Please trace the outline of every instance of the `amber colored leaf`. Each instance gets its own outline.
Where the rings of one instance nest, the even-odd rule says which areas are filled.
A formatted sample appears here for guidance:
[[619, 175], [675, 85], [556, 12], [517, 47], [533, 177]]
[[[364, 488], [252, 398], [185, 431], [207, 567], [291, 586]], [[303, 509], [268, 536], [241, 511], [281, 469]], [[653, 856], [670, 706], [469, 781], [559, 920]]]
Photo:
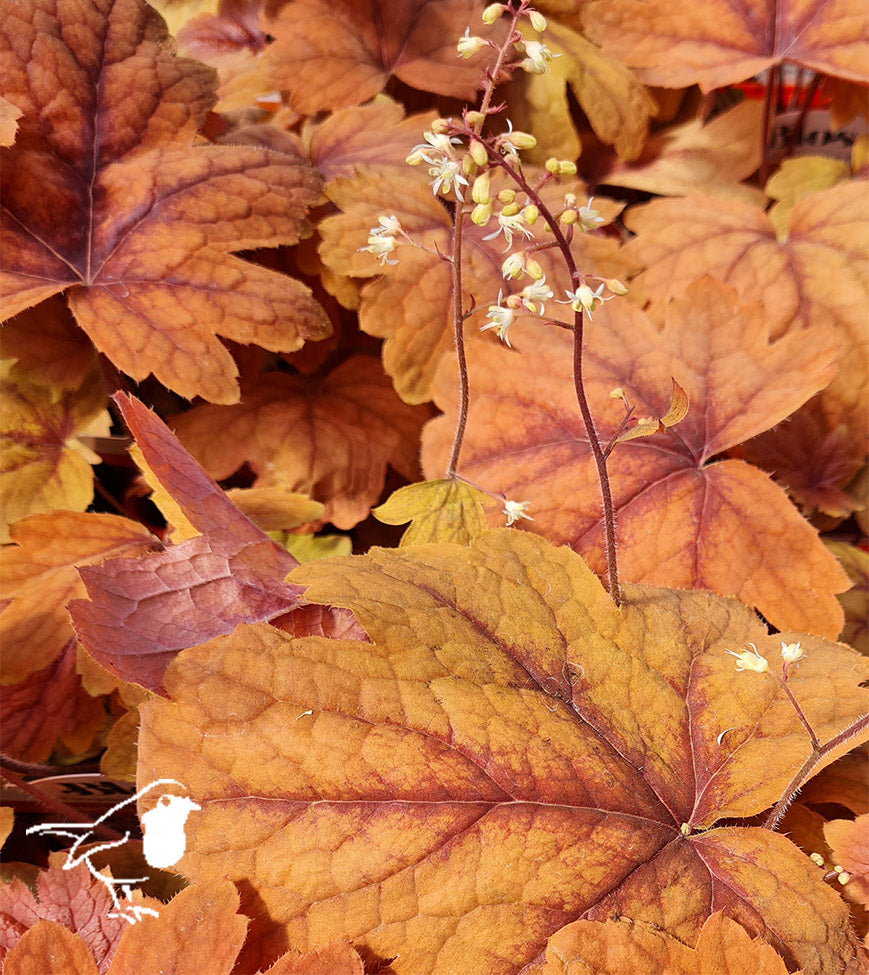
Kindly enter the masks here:
[[15, 684], [54, 661], [74, 636], [66, 606], [71, 599], [85, 595], [76, 567], [123, 554], [132, 556], [157, 546], [158, 540], [141, 525], [113, 515], [58, 511], [25, 518], [12, 527], [14, 545], [0, 549], [0, 571], [4, 597], [11, 600], [0, 614], [2, 684]]
[[810, 806], [815, 806], [833, 803], [843, 806], [856, 815], [869, 814], [869, 796], [865, 787], [869, 770], [869, 751], [863, 746], [844, 756], [826, 768], [817, 776], [812, 779], [800, 793], [800, 801]]
[[470, 23], [476, 34], [485, 35], [488, 29], [479, 21], [479, 5], [471, 0], [334, 0], [298, 0], [285, 6], [267, 26], [275, 40], [262, 57], [266, 74], [275, 87], [289, 92], [290, 107], [306, 115], [361, 104], [382, 91], [391, 76], [415, 88], [470, 101], [481, 82], [483, 69], [493, 60], [493, 52], [486, 52], [468, 61], [457, 58], [456, 43]]
[[410, 481], [417, 477], [419, 430], [429, 411], [400, 402], [377, 359], [359, 355], [349, 358], [326, 376], [294, 376], [284, 373], [265, 373], [237, 406], [227, 408], [202, 405], [172, 419], [181, 441], [215, 478], [227, 478], [247, 461], [257, 475], [256, 486], [303, 492], [326, 507], [323, 518], [345, 530], [365, 518], [381, 493], [388, 463]]
[[666, 933], [646, 924], [617, 920], [598, 922], [580, 920], [564, 928], [550, 940], [542, 975], [636, 975], [640, 972], [654, 972], [658, 975], [746, 975], [787, 975], [788, 970], [783, 960], [771, 946], [758, 939], [752, 939], [742, 927], [722, 913], [718, 912], [709, 917], [701, 930], [696, 949], [691, 949]]
[[66, 975], [98, 975], [98, 969], [86, 943], [82, 939], [55, 922], [42, 919], [22, 936], [19, 942], [7, 955], [3, 968], [4, 975], [44, 975], [48, 972], [62, 972]]
[[759, 132], [762, 126], [762, 102], [749, 100], [728, 109], [705, 124], [696, 117], [655, 133], [646, 141], [638, 158], [632, 163], [617, 162], [613, 168], [601, 176], [600, 182], [607, 185], [627, 187], [665, 196], [678, 196], [696, 192], [715, 197], [740, 199], [749, 204], [761, 205], [764, 201], [760, 190], [741, 183], [757, 170], [761, 162]]
[[[368, 333], [386, 339], [382, 359], [399, 395], [408, 403], [422, 403], [432, 398], [431, 385], [439, 361], [454, 348], [450, 267], [437, 254], [450, 254], [450, 217], [426, 180], [417, 170], [404, 175], [390, 168], [369, 169], [350, 179], [335, 179], [329, 183], [328, 196], [344, 212], [324, 219], [318, 227], [323, 240], [319, 251], [327, 267], [338, 273], [362, 277], [380, 276], [363, 287], [359, 309], [360, 326]], [[498, 293], [522, 290], [522, 281], [505, 282], [500, 268], [506, 255], [503, 238], [485, 240], [493, 228], [465, 224], [463, 260], [466, 288], [464, 308], [476, 302], [477, 312], [465, 321], [466, 340], [478, 340], [487, 304], [496, 302]], [[613, 239], [591, 234], [576, 235], [574, 249], [578, 267], [605, 277], [625, 277], [625, 266]], [[405, 245], [397, 250], [395, 266], [382, 266], [371, 254], [364, 251], [370, 228], [378, 226], [379, 215], [394, 214], [414, 240], [429, 249], [429, 254]], [[553, 290], [568, 286], [563, 263], [553, 258], [551, 249], [535, 253]], [[571, 190], [582, 203], [588, 201], [584, 186], [579, 182], [559, 187], [544, 187], [543, 195], [552, 202]], [[594, 206], [606, 221], [616, 218], [622, 206], [602, 197], [595, 197]], [[493, 193], [502, 187], [497, 174], [493, 178]], [[545, 242], [541, 220], [535, 228]]]
[[264, 620], [288, 611], [298, 602], [298, 589], [282, 581], [297, 562], [242, 514], [182, 446], [164, 423], [138, 400], [124, 394], [116, 394], [116, 400], [150, 470], [177, 503], [184, 515], [201, 534], [135, 559], [111, 559], [98, 566], [83, 567], [79, 571], [90, 601], [75, 600], [69, 608], [79, 638], [91, 655], [110, 672], [158, 692], [166, 666], [179, 650], [232, 630], [238, 622]]
[[12, 808], [7, 806], [0, 806], [0, 849], [4, 845], [13, 828], [14, 822], [14, 812]]
[[4, 269], [0, 283], [5, 319], [65, 289], [78, 324], [117, 367], [139, 381], [151, 373], [181, 395], [231, 403], [238, 398], [235, 362], [217, 336], [278, 351], [293, 351], [307, 339], [328, 335], [329, 323], [307, 288], [299, 282], [233, 257], [231, 251], [295, 243], [305, 230], [304, 212], [317, 198], [320, 180], [310, 168], [253, 147], [192, 146], [193, 137], [214, 100], [212, 70], [174, 55], [162, 19], [142, 0], [40, 3], [30, 0], [11, 7], [0, 28], [0, 49], [3, 53], [2, 90], [24, 112], [19, 139], [5, 154], [2, 170]]
[[265, 975], [364, 975], [364, 965], [358, 953], [348, 944], [338, 944], [316, 949], [303, 955], [293, 952], [283, 956], [263, 974]]
[[772, 339], [819, 323], [832, 330], [840, 345], [837, 375], [822, 397], [831, 428], [846, 421], [856, 438], [864, 438], [869, 392], [866, 364], [869, 359], [869, 336], [863, 312], [868, 299], [865, 267], [869, 254], [869, 205], [865, 184], [855, 180], [803, 198], [791, 210], [786, 238], [779, 240], [768, 216], [762, 211], [742, 203], [697, 196], [671, 200], [656, 200], [627, 212], [625, 222], [637, 235], [624, 249], [645, 268], [636, 281], [640, 289], [653, 303], [653, 313], [660, 317], [667, 297], [681, 297], [691, 282], [705, 272], [735, 287], [741, 296], [762, 302], [769, 319]]
[[33, 308], [28, 308], [4, 323], [1, 331], [3, 356], [17, 359], [13, 374], [21, 371], [40, 378], [41, 382], [63, 389], [73, 390], [82, 386], [96, 363], [96, 352], [85, 334], [77, 326], [66, 301], [61, 295], [55, 295]]
[[[735, 292], [708, 278], [690, 287], [684, 301], [671, 301], [662, 333], [641, 312], [615, 300], [599, 310], [588, 334], [585, 371], [592, 412], [604, 443], [617, 428], [625, 409], [609, 392], [619, 386], [638, 415], [662, 416], [673, 377], [687, 393], [692, 407], [675, 431], [616, 446], [609, 458], [609, 470], [618, 522], [620, 570], [626, 580], [706, 589], [739, 597], [781, 628], [804, 629], [835, 638], [843, 618], [834, 594], [848, 585], [844, 574], [781, 490], [762, 472], [739, 459], [715, 460], [717, 455], [784, 418], [829, 380], [834, 349], [823, 330], [795, 332], [770, 345], [766, 320], [759, 305], [740, 305]], [[604, 565], [599, 489], [587, 438], [573, 394], [571, 338], [560, 330], [529, 322], [521, 356], [499, 347], [480, 349], [469, 344], [468, 359], [473, 394], [461, 464], [462, 474], [485, 488], [530, 503], [531, 522], [521, 524], [557, 543], [570, 544], [602, 572]], [[446, 366], [438, 379], [436, 402], [447, 414], [427, 425], [423, 437], [423, 463], [426, 473], [443, 470], [455, 427], [455, 383]]]
[[835, 863], [843, 868], [851, 876], [846, 886], [848, 894], [865, 906], [869, 908], [869, 814], [864, 814], [853, 820], [835, 820], [826, 824], [824, 828], [825, 837], [832, 850]]
[[642, 437], [649, 436], [659, 432], [663, 432], [668, 428], [676, 425], [684, 419], [688, 412], [690, 404], [686, 391], [672, 378], [672, 391], [669, 405], [665, 413], [659, 417], [644, 417], [638, 418], [636, 425], [629, 428], [615, 438], [614, 443], [622, 443]]
[[492, 502], [486, 494], [459, 480], [437, 480], [408, 485], [395, 491], [384, 504], [372, 510], [375, 517], [386, 524], [399, 525], [411, 522], [400, 542], [401, 546], [437, 541], [464, 544], [483, 532], [487, 527], [484, 504]]
[[125, 929], [106, 975], [140, 975], [144, 972], [194, 972], [198, 975], [229, 975], [245, 938], [247, 919], [237, 913], [239, 901], [238, 895], [232, 883], [219, 880], [208, 885], [194, 885], [181, 891], [167, 905], [160, 905], [158, 918], [146, 917]]
[[585, 6], [583, 21], [590, 37], [602, 45], [604, 52], [635, 68], [646, 83], [680, 89], [696, 83], [705, 91], [740, 82], [785, 61], [826, 74], [863, 82], [867, 81], [866, 12], [861, 0], [829, 0], [821, 4], [790, 0], [754, 0], [737, 6], [725, 0], [673, 0], [663, 5], [654, 0], [599, 0]]
[[869, 85], [850, 82], [840, 78], [828, 77], [823, 79], [821, 90], [825, 99], [830, 98], [831, 102], [829, 107], [831, 130], [841, 129], [858, 116], [866, 119], [869, 115]]
[[0, 702], [4, 719], [0, 728], [0, 744], [4, 753], [28, 762], [45, 762], [59, 742], [73, 755], [82, 755], [90, 748], [106, 727], [106, 713], [102, 701], [94, 698], [86, 691], [76, 670], [76, 651], [72, 638], [45, 667], [31, 672], [17, 683], [0, 685]]
[[106, 737], [105, 750], [100, 758], [100, 772], [111, 779], [134, 782], [137, 758], [137, 748], [139, 721], [138, 709], [134, 707], [117, 719]]
[[[373, 643], [290, 638], [268, 626], [250, 626], [179, 655], [165, 677], [171, 700], [143, 705], [138, 781], [177, 775], [203, 809], [191, 822], [181, 871], [203, 884], [225, 876], [238, 882], [253, 926], [242, 964], [262, 967], [292, 944], [302, 951], [333, 940], [351, 939], [359, 951], [393, 960], [395, 973], [516, 975], [543, 952], [547, 938], [585, 912], [612, 911], [659, 923], [662, 905], [672, 905], [667, 932], [692, 945], [711, 910], [724, 909], [814, 975], [842, 972], [853, 951], [845, 905], [788, 839], [757, 827], [691, 831], [720, 817], [754, 815], [775, 799], [811, 751], [807, 735], [772, 674], [738, 674], [726, 650], [753, 642], [771, 658], [779, 645], [749, 608], [712, 594], [636, 587], [619, 610], [576, 553], [529, 534], [501, 528], [462, 545], [432, 544], [310, 563], [293, 573], [312, 602], [350, 607]], [[858, 686], [869, 667], [853, 650], [804, 636], [807, 654], [794, 676], [793, 691], [824, 741], [860, 716], [868, 694]]]
[[[10, 541], [9, 526], [25, 516], [58, 509], [85, 511], [93, 497], [93, 466], [101, 459], [75, 438], [88, 429], [105, 411], [106, 393], [99, 373], [92, 372], [79, 389], [60, 392], [32, 375], [10, 374], [8, 359], [0, 372], [0, 524], [0, 543]], [[110, 421], [106, 413], [104, 427], [107, 434]]]

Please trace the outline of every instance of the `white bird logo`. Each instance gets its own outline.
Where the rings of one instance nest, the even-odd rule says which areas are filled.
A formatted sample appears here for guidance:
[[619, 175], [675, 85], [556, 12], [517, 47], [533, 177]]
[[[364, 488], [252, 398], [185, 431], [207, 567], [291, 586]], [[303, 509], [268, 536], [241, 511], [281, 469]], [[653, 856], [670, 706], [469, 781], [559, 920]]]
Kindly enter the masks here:
[[[94, 827], [101, 824], [123, 807], [138, 801], [141, 797], [159, 787], [177, 786], [186, 791], [183, 784], [173, 779], [159, 779], [150, 783], [131, 796], [114, 806], [91, 824], [69, 823], [48, 823], [29, 827], [25, 833], [43, 833], [76, 840], [67, 854], [63, 869], [69, 870], [84, 862], [92, 876], [106, 886], [115, 908], [107, 917], [121, 918], [133, 924], [146, 915], [156, 917], [160, 915], [153, 909], [137, 905], [130, 905], [122, 910], [117, 888], [121, 890], [123, 897], [129, 899], [132, 895], [132, 886], [147, 881], [148, 877], [111, 879], [95, 869], [90, 859], [94, 854], [126, 844], [132, 838], [128, 830], [120, 839], [104, 842], [78, 855], [78, 847], [92, 840]], [[160, 869], [172, 866], [180, 860], [186, 849], [185, 822], [191, 812], [201, 810], [201, 806], [186, 797], [177, 795], [164, 788], [156, 806], [141, 817], [144, 832], [143, 849], [145, 859], [149, 866]]]

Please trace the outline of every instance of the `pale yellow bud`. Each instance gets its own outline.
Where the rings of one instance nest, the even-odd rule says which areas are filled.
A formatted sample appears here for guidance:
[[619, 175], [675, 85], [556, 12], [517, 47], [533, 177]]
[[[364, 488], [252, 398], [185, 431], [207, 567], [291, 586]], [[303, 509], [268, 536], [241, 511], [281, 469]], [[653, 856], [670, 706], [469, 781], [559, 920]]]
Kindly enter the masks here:
[[534, 205], [528, 205], [522, 211], [525, 222], [532, 226], [539, 216], [539, 209]]
[[577, 198], [575, 194], [571, 193], [567, 193], [564, 197], [564, 207], [572, 207], [576, 206], [577, 202]]
[[478, 204], [486, 204], [490, 202], [490, 176], [489, 172], [484, 172], [476, 177], [472, 189], [472, 200]]
[[505, 217], [514, 216], [520, 212], [520, 206], [514, 202], [503, 206], [502, 213]]
[[523, 150], [533, 149], [537, 144], [536, 138], [529, 133], [519, 131], [515, 131], [509, 134], [509, 142], [518, 149]]
[[824, 859], [822, 855], [816, 852], [811, 854], [809, 858], [814, 862], [817, 866], [822, 867], [824, 866]]
[[500, 3], [493, 3], [486, 7], [482, 14], [482, 21], [489, 25], [493, 24], [496, 20], [500, 18], [506, 8], [504, 4]]
[[559, 174], [560, 161], [555, 157], [551, 157], [545, 161], [545, 167], [548, 172], [554, 175]]
[[457, 44], [457, 52], [459, 57], [465, 58], [469, 58], [478, 53], [487, 46], [487, 42], [482, 38], [478, 36], [473, 36], [469, 34], [469, 28], [467, 28], [464, 36], [460, 38]]
[[408, 155], [405, 160], [406, 164], [413, 166], [419, 165], [423, 160], [423, 152], [426, 151], [422, 148], [418, 148]]
[[472, 212], [471, 217], [472, 222], [479, 226], [484, 226], [491, 218], [493, 211], [493, 206], [492, 201], [484, 204], [478, 204]]
[[577, 172], [577, 168], [575, 163], [568, 160], [562, 160], [558, 162], [558, 175], [575, 175]]
[[532, 259], [526, 261], [525, 268], [528, 274], [535, 280], [539, 280], [544, 277], [544, 273], [539, 263]]
[[608, 290], [613, 294], [619, 296], [625, 296], [628, 292], [627, 288], [619, 279], [611, 278], [605, 280], [605, 284]]
[[791, 644], [787, 644], [781, 640], [781, 654], [785, 664], [795, 663], [803, 658], [805, 654], [799, 642]]
[[559, 222], [565, 225], [571, 225], [577, 222], [577, 214], [575, 210], [567, 210], [560, 215]]
[[514, 190], [510, 189], [504, 189], [499, 192], [497, 199], [502, 203], [507, 204], [511, 204], [515, 199], [516, 194]]
[[475, 175], [478, 171], [478, 167], [476, 163], [470, 155], [464, 155], [462, 158], [462, 167], [463, 173], [467, 176]]
[[435, 119], [431, 127], [431, 132], [435, 134], [443, 135], [447, 133], [451, 124], [451, 119], [440, 118]]
[[851, 878], [849, 872], [843, 871], [838, 873], [837, 880], [841, 885], [845, 885], [849, 882]]
[[472, 140], [469, 149], [471, 157], [476, 164], [481, 167], [485, 165], [488, 159], [488, 155], [485, 146], [480, 142], [476, 140]]
[[609, 392], [609, 397], [613, 399], [619, 399], [624, 400], [625, 398], [623, 390], [621, 387], [615, 387]]
[[485, 115], [479, 111], [473, 110], [468, 112], [467, 112], [465, 117], [467, 125], [473, 127], [482, 124], [485, 120]]
[[541, 33], [546, 30], [547, 23], [545, 17], [539, 11], [531, 10], [529, 15], [530, 19], [530, 23], [532, 27], [536, 32]]

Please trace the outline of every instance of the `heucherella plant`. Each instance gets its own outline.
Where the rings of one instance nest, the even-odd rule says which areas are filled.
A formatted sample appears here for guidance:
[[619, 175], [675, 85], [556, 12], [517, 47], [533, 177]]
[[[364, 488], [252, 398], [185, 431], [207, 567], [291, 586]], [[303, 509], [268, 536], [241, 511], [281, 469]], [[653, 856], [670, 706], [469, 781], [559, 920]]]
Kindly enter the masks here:
[[[614, 506], [605, 461], [615, 444], [631, 437], [649, 435], [662, 427], [652, 417], [628, 430], [633, 410], [625, 400], [626, 416], [611, 443], [603, 444], [596, 431], [582, 379], [583, 325], [602, 304], [628, 292], [622, 282], [585, 273], [577, 265], [571, 245], [577, 234], [594, 233], [605, 221], [591, 197], [583, 201], [572, 191], [552, 196], [560, 180], [577, 174], [573, 161], [550, 157], [541, 173], [525, 166], [521, 155], [537, 145], [532, 134], [515, 129], [503, 106], [494, 104], [495, 89], [515, 72], [546, 73], [554, 56], [542, 40], [530, 40], [518, 30], [523, 23], [540, 36], [546, 29], [546, 18], [525, 0], [510, 4], [494, 3], [484, 9], [481, 20], [488, 26], [505, 19], [507, 31], [499, 43], [471, 34], [470, 25], [457, 43], [457, 56], [468, 60], [489, 47], [495, 51], [494, 65], [484, 73], [481, 101], [476, 108], [466, 107], [460, 118], [438, 118], [405, 159], [409, 166], [427, 165], [432, 193], [453, 203], [452, 251], [442, 256], [451, 266], [454, 301], [452, 312], [460, 391], [460, 410], [446, 477], [456, 478], [470, 399], [463, 324], [485, 297], [474, 295], [471, 308], [463, 307], [462, 239], [467, 221], [485, 230], [482, 241], [504, 241], [502, 272], [506, 287], [489, 303], [481, 332], [491, 331], [511, 350], [522, 315], [532, 315], [574, 332], [574, 388], [596, 465], [604, 515], [609, 593], [618, 601], [619, 593]], [[399, 246], [420, 246], [390, 216], [383, 216], [371, 231], [365, 249], [384, 264], [396, 262]], [[543, 250], [556, 252], [572, 285], [557, 296], [537, 258]], [[508, 526], [525, 517], [527, 506], [502, 499]], [[572, 325], [554, 319], [552, 302], [570, 305]]]

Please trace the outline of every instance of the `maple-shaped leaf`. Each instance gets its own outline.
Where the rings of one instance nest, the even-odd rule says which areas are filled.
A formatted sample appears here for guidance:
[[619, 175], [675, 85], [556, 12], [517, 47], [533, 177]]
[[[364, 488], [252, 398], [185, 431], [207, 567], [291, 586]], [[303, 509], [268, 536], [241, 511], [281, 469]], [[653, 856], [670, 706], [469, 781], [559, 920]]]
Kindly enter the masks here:
[[93, 466], [101, 459], [76, 438], [84, 431], [94, 432], [93, 424], [98, 424], [101, 433], [109, 433], [110, 419], [105, 411], [106, 393], [99, 372], [91, 372], [77, 390], [59, 391], [34, 376], [12, 370], [8, 359], [0, 367], [0, 513], [0, 543], [9, 542], [9, 524], [29, 515], [57, 509], [84, 511], [93, 499]]
[[655, 972], [659, 975], [746, 975], [787, 975], [788, 971], [784, 961], [771, 946], [758, 939], [752, 939], [741, 926], [719, 911], [704, 923], [695, 950], [650, 925], [618, 920], [599, 922], [581, 920], [567, 926], [550, 940], [541, 975], [635, 975], [642, 971]]
[[[829, 381], [835, 348], [824, 329], [793, 333], [770, 345], [767, 322], [760, 305], [740, 305], [734, 291], [707, 277], [689, 288], [684, 301], [671, 301], [661, 333], [639, 310], [615, 301], [597, 311], [587, 337], [584, 371], [592, 412], [604, 444], [624, 416], [623, 406], [609, 395], [618, 386], [640, 416], [664, 416], [673, 378], [686, 391], [691, 405], [687, 417], [670, 432], [617, 445], [607, 461], [617, 517], [620, 571], [626, 580], [706, 589], [739, 597], [781, 628], [805, 629], [835, 638], [842, 625], [842, 612], [834, 596], [848, 584], [841, 570], [783, 492], [761, 471], [737, 459], [713, 460], [724, 451], [783, 419]], [[603, 532], [598, 479], [573, 391], [571, 336], [543, 324], [529, 323], [521, 355], [499, 347], [483, 349], [469, 343], [467, 356], [473, 395], [459, 470], [472, 481], [507, 497], [529, 502], [532, 521], [522, 525], [558, 543], [568, 543], [603, 572]], [[436, 402], [447, 414], [428, 425], [423, 436], [423, 465], [427, 474], [442, 471], [450, 450], [455, 422], [455, 381], [446, 366], [438, 377]]]
[[70, 608], [76, 631], [89, 653], [112, 673], [152, 690], [160, 690], [164, 669], [180, 649], [198, 644], [217, 634], [230, 632], [238, 622], [270, 619], [291, 609], [298, 601], [298, 589], [282, 581], [297, 561], [241, 513], [188, 453], [162, 421], [135, 398], [120, 393], [114, 398], [150, 469], [200, 535], [135, 559], [113, 559], [79, 570], [90, 601], [75, 600]]
[[266, 75], [276, 88], [288, 91], [290, 107], [306, 115], [363, 103], [381, 91], [392, 76], [415, 88], [470, 101], [481, 82], [483, 70], [493, 62], [494, 52], [488, 50], [468, 61], [457, 58], [456, 43], [470, 23], [478, 35], [493, 31], [479, 21], [479, 5], [473, 0], [297, 0], [285, 6], [267, 26], [275, 40], [262, 57]]
[[696, 192], [715, 197], [740, 199], [750, 204], [761, 205], [764, 201], [762, 192], [741, 182], [757, 170], [761, 162], [760, 142], [757, 135], [761, 128], [763, 107], [760, 101], [747, 100], [725, 111], [706, 123], [696, 116], [653, 134], [645, 141], [642, 151], [633, 163], [618, 162], [600, 178], [600, 182], [612, 186], [630, 187], [659, 195], [676, 196]]
[[786, 61], [827, 74], [865, 83], [869, 78], [866, 43], [867, 17], [862, 0], [829, 0], [821, 4], [806, 4], [798, 0], [778, 0], [735, 5], [726, 0], [672, 0], [663, 5], [654, 0], [601, 0], [585, 5], [582, 19], [589, 36], [603, 47], [604, 52], [637, 69], [643, 82], [677, 89], [698, 83], [703, 91], [738, 83]]
[[386, 524], [399, 525], [411, 522], [399, 543], [403, 546], [435, 541], [466, 543], [486, 529], [486, 519], [483, 505], [491, 501], [484, 493], [463, 482], [455, 480], [438, 480], [408, 485], [395, 491], [386, 502], [371, 512], [375, 517]]
[[254, 388], [246, 391], [240, 404], [230, 407], [199, 406], [172, 419], [181, 440], [212, 476], [223, 480], [247, 462], [257, 474], [257, 486], [280, 486], [287, 490], [304, 492], [325, 506], [325, 519], [346, 530], [365, 518], [381, 493], [388, 463], [410, 481], [417, 477], [419, 430], [430, 412], [401, 402], [377, 359], [356, 354], [324, 376], [295, 376], [278, 372], [264, 374]]
[[[718, 819], [752, 816], [778, 798], [812, 750], [806, 731], [773, 673], [737, 673], [731, 655], [752, 643], [773, 662], [779, 646], [751, 609], [713, 594], [635, 587], [618, 609], [578, 555], [532, 535], [500, 528], [461, 546], [438, 543], [312, 563], [294, 572], [310, 601], [351, 607], [373, 643], [307, 638], [294, 641], [266, 625], [250, 626], [179, 655], [165, 677], [171, 698], [143, 705], [138, 779], [177, 775], [203, 809], [192, 818], [180, 870], [204, 885], [229, 876], [243, 891], [242, 910], [253, 919], [243, 964], [252, 971], [293, 945], [301, 950], [345, 937], [369, 957], [392, 958], [395, 973], [516, 975], [543, 953], [548, 937], [581, 916], [602, 920], [613, 911], [660, 925], [691, 947], [710, 913], [723, 910], [813, 975], [841, 973], [855, 951], [843, 902], [822, 881], [816, 866], [782, 836], [758, 827], [711, 828]], [[846, 647], [801, 636], [806, 653], [789, 686], [823, 743], [863, 714], [868, 663]]]
[[320, 178], [308, 167], [253, 147], [192, 146], [193, 137], [213, 102], [213, 71], [196, 62], [174, 57], [163, 20], [142, 0], [100, 0], [90, 3], [21, 1], [8, 11], [0, 30], [0, 89], [24, 112], [19, 139], [4, 155], [2, 174], [4, 258], [0, 289], [3, 319], [64, 290], [79, 326], [117, 367], [139, 381], [150, 374], [185, 397], [199, 395], [216, 402], [234, 402], [238, 396], [235, 362], [217, 336], [278, 351], [293, 351], [307, 339], [328, 335], [329, 323], [308, 289], [299, 282], [233, 257], [231, 251], [295, 243], [305, 229], [305, 211], [317, 198]]
[[[325, 218], [318, 227], [323, 240], [319, 251], [327, 267], [339, 273], [362, 277], [382, 275], [362, 289], [358, 318], [363, 331], [384, 338], [383, 362], [401, 398], [412, 404], [431, 400], [431, 384], [439, 361], [454, 348], [451, 268], [440, 255], [451, 253], [451, 220], [439, 199], [433, 195], [427, 181], [416, 174], [403, 174], [388, 168], [370, 168], [349, 179], [332, 179], [327, 192], [343, 213]], [[487, 240], [492, 228], [466, 224], [463, 239], [464, 308], [478, 307], [465, 323], [465, 335], [470, 341], [478, 336], [486, 305], [497, 301], [499, 292], [519, 291], [525, 285], [519, 281], [505, 281], [502, 272], [505, 251], [503, 238]], [[578, 233], [573, 244], [578, 267], [605, 277], [627, 276], [613, 239]], [[415, 242], [427, 248], [427, 252], [410, 247], [399, 247], [395, 266], [383, 266], [364, 248], [369, 233], [383, 215], [394, 215]], [[534, 253], [552, 290], [569, 287], [563, 263], [553, 258], [551, 249]], [[551, 202], [560, 201], [566, 191], [574, 192], [579, 200], [587, 199], [582, 183], [544, 188], [543, 195]], [[594, 206], [608, 223], [621, 211], [621, 205], [596, 196]], [[495, 174], [492, 181], [493, 192], [508, 185]], [[541, 241], [545, 237], [538, 220]]]
[[869, 336], [863, 311], [869, 298], [866, 269], [869, 252], [869, 198], [864, 181], [850, 181], [802, 198], [790, 211], [786, 235], [779, 238], [767, 213], [742, 202], [693, 195], [683, 199], [659, 200], [629, 210], [624, 221], [637, 235], [624, 249], [645, 268], [635, 281], [643, 294], [652, 301], [652, 312], [659, 320], [668, 297], [681, 297], [690, 283], [707, 273], [736, 288], [742, 297], [762, 302], [769, 319], [772, 338], [816, 324], [832, 329], [839, 342], [838, 373], [822, 398], [831, 428], [844, 421], [862, 442], [866, 436], [866, 416], [869, 409]]

